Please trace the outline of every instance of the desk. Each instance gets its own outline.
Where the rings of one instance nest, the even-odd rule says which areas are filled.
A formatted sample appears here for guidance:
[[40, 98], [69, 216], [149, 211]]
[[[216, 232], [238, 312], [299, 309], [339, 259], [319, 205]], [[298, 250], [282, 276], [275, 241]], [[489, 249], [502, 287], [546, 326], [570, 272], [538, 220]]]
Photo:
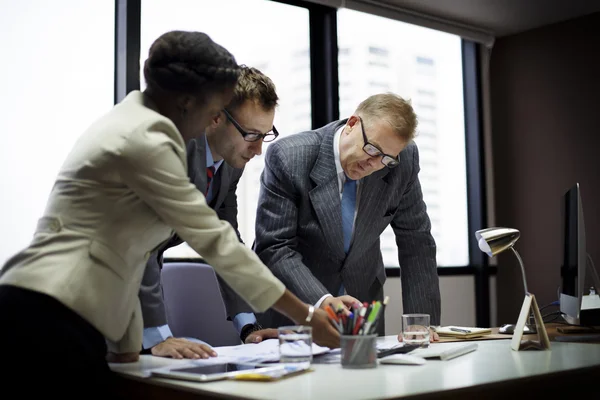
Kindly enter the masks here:
[[[563, 341], [569, 342], [569, 341], [573, 342], [576, 340], [569, 340], [569, 337], [588, 336], [595, 338], [595, 340], [589, 340], [588, 343], [600, 343], [600, 342], [597, 338], [600, 331], [600, 327], [595, 327], [595, 330], [589, 333], [580, 333], [576, 334], [564, 333], [559, 332], [558, 329], [565, 326], [564, 324], [556, 323], [549, 323], [545, 325], [549, 338], [551, 342], [555, 341], [557, 337], [562, 337]], [[499, 328], [493, 327], [491, 335], [486, 335], [478, 338], [464, 339], [453, 337], [441, 337], [439, 342], [456, 342], [488, 340], [508, 339], [512, 339], [512, 335], [504, 334], [499, 334]], [[537, 335], [533, 334], [523, 335], [522, 340], [538, 340]]]
[[[379, 365], [376, 369], [362, 370], [343, 370], [340, 365], [314, 364], [314, 371], [275, 382], [248, 382], [226, 381], [207, 383], [199, 383], [157, 378], [145, 378], [149, 369], [188, 362], [184, 360], [175, 360], [142, 355], [140, 361], [130, 364], [110, 364], [119, 377], [119, 389], [129, 399], [215, 399], [232, 398], [249, 399], [334, 400], [385, 399], [408, 398], [413, 399], [484, 398], [501, 399], [520, 398], [532, 394], [534, 399], [543, 394], [553, 398], [564, 395], [574, 396], [574, 389], [579, 393], [597, 393], [600, 377], [600, 345], [585, 343], [553, 343], [550, 351], [511, 351], [509, 340], [480, 340], [478, 350], [448, 361], [430, 360], [423, 366], [403, 365]], [[454, 343], [438, 343], [434, 346], [452, 346]]]

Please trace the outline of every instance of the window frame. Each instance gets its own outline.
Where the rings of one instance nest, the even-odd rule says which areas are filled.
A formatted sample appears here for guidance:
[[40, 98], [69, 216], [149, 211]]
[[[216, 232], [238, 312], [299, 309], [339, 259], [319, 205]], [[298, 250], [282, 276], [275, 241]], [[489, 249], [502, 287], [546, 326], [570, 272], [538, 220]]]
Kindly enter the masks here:
[[[337, 19], [337, 9], [332, 7], [301, 0], [267, 0], [309, 9], [312, 129], [317, 128], [339, 118], [339, 93]], [[480, 57], [481, 45], [469, 40], [462, 39], [462, 53], [463, 67], [467, 188], [467, 202], [468, 232], [472, 233], [483, 228], [487, 219], [486, 210], [483, 139], [482, 118]], [[140, 90], [140, 58], [141, 0], [115, 0], [115, 103], [119, 102], [132, 90]], [[489, 277], [496, 274], [496, 267], [490, 266], [487, 257], [478, 249], [474, 237], [468, 236], [469, 265], [438, 267], [438, 276], [473, 276], [475, 281], [476, 321], [478, 326], [489, 326], [490, 322]], [[400, 277], [402, 271], [397, 267], [386, 267], [386, 276], [391, 277]], [[169, 258], [170, 261], [179, 260], [203, 263], [203, 259], [179, 259]]]

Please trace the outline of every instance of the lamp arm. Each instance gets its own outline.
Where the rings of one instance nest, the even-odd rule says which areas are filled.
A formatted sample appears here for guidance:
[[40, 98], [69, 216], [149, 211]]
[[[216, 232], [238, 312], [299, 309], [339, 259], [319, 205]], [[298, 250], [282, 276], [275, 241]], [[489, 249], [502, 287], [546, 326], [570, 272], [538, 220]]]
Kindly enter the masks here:
[[596, 293], [599, 293], [600, 289], [600, 278], [597, 271], [595, 267], [595, 265], [589, 253], [587, 253], [587, 258], [589, 262], [588, 265], [590, 268], [592, 272], [593, 280], [595, 287]]
[[513, 252], [517, 258], [519, 262], [521, 269], [523, 281], [525, 292], [525, 294], [529, 293], [528, 290], [525, 273], [524, 266], [523, 262], [519, 254], [514, 248], [515, 247], [510, 247]]

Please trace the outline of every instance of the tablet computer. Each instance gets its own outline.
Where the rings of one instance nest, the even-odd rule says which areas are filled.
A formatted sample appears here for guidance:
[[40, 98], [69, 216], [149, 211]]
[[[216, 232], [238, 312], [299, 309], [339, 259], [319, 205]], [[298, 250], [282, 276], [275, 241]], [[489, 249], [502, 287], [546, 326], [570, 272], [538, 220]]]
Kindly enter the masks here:
[[188, 380], [202, 382], [209, 382], [234, 378], [237, 374], [246, 373], [266, 374], [274, 372], [278, 370], [284, 370], [284, 365], [279, 365], [269, 366], [258, 364], [222, 363], [217, 364], [201, 365], [191, 363], [191, 364], [173, 366], [152, 370], [152, 375], [160, 377]]

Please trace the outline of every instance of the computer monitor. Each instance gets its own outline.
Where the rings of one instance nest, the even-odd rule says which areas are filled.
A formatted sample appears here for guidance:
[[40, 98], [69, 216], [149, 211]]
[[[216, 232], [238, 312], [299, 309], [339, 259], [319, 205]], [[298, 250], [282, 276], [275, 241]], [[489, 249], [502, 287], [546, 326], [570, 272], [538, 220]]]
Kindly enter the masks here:
[[[588, 263], [589, 256], [586, 250], [586, 239], [581, 191], [578, 182], [563, 195], [563, 220], [564, 258], [561, 270], [562, 280], [562, 287], [560, 297], [560, 310], [566, 322], [573, 325], [594, 326], [600, 325], [600, 297], [597, 292], [600, 288], [600, 278], [592, 263]], [[586, 281], [586, 273], [589, 273], [590, 280]]]
[[587, 256], [584, 220], [580, 188], [579, 183], [577, 183], [564, 194], [562, 203], [563, 229], [563, 261], [561, 269], [562, 284], [560, 298], [560, 310], [563, 314], [564, 319], [569, 323], [579, 325], [580, 323], [580, 310], [584, 288]]

